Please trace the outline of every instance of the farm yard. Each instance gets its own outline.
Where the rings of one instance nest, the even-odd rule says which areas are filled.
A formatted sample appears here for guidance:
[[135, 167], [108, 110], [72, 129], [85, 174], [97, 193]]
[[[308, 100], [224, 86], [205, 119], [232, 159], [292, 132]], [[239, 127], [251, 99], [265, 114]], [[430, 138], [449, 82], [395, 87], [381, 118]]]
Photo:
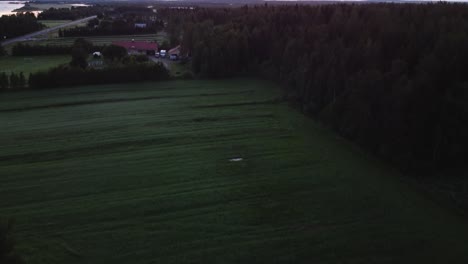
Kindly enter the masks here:
[[279, 88], [270, 82], [248, 79], [231, 79], [212, 81], [179, 81], [139, 84], [128, 84], [5, 93], [0, 98], [0, 146], [0, 215], [14, 218], [19, 251], [28, 263], [190, 263], [467, 263], [468, 231], [463, 220], [451, 212], [429, 201], [401, 181], [399, 174], [361, 152], [353, 146], [282, 103]]
[[0, 72], [4, 72], [9, 74], [13, 72], [19, 74], [17, 73], [23, 72], [26, 76], [30, 73], [48, 70], [48, 69], [64, 64], [69, 63], [70, 59], [70, 56], [54, 55], [56, 56], [39, 56], [17, 57], [0, 57]]

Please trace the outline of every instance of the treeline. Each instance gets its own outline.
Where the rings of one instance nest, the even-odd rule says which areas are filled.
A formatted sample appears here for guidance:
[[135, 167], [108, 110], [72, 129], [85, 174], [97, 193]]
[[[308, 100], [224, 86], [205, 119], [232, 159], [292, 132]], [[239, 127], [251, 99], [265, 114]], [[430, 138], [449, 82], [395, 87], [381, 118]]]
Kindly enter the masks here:
[[52, 69], [46, 72], [33, 73], [29, 77], [29, 87], [35, 89], [72, 86], [99, 84], [121, 83], [130, 82], [157, 81], [169, 79], [169, 73], [165, 67], [161, 64], [149, 63], [141, 63], [139, 64], [123, 65], [98, 69], [91, 68], [83, 69], [78, 67], [62, 66]]
[[8, 74], [4, 72], [0, 73], [0, 90], [14, 89], [18, 89], [25, 88], [27, 84], [27, 82], [23, 72], [18, 73], [20, 74], [14, 73], [12, 73]]
[[71, 51], [72, 47], [70, 46], [48, 45], [34, 45], [19, 43], [14, 46], [11, 50], [11, 55], [14, 56], [31, 56], [50, 55], [54, 55], [71, 54]]
[[[68, 55], [72, 53], [73, 46], [67, 45], [61, 46], [63, 45], [33, 45], [20, 43], [12, 47], [11, 53], [12, 56], [30, 56], [53, 55]], [[95, 53], [96, 51], [101, 52], [104, 50], [105, 46], [92, 45], [90, 50]]]
[[92, 24], [85, 27], [77, 27], [65, 29], [59, 31], [59, 37], [73, 37], [94, 36], [121, 35], [146, 34], [154, 34], [161, 30], [164, 26], [163, 21], [154, 21], [140, 22], [147, 25], [144, 27], [138, 27], [134, 25], [138, 23], [136, 20], [122, 19], [118, 19], [114, 20], [103, 20], [96, 24]]
[[23, 14], [18, 14], [14, 15], [6, 16], [5, 15], [0, 17], [0, 42], [4, 38], [12, 38], [18, 36], [24, 35], [32, 32], [40, 30], [44, 28], [43, 24], [39, 23], [34, 14], [30, 13]]
[[99, 5], [94, 5], [96, 6], [76, 7], [72, 6], [71, 8], [50, 8], [41, 12], [38, 16], [38, 20], [75, 20], [96, 15], [101, 17], [103, 13], [110, 9]]
[[310, 6], [260, 6], [235, 9], [198, 9], [191, 11], [165, 10], [161, 13], [173, 20], [179, 20], [180, 29], [174, 29], [170, 32], [183, 32], [182, 45], [183, 52], [192, 56], [193, 71], [200, 76], [223, 77], [241, 74], [254, 74], [269, 77], [283, 84], [287, 98], [298, 106], [304, 113], [315, 116], [338, 131], [342, 135], [358, 143], [377, 155], [384, 157], [406, 169], [464, 166], [468, 156], [468, 7], [463, 4], [438, 3], [434, 4], [341, 4]]

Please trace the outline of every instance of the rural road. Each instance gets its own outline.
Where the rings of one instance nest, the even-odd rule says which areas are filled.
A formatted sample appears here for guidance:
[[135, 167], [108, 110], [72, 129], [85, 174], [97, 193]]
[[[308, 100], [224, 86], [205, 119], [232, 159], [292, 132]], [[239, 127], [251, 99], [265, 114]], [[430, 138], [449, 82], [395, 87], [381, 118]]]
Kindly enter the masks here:
[[5, 46], [14, 43], [29, 40], [29, 39], [34, 37], [52, 32], [60, 29], [63, 28], [80, 24], [89, 20], [96, 18], [98, 16], [90, 16], [92, 17], [88, 17], [70, 22], [68, 23], [53, 27], [42, 30], [18, 37], [17, 37], [0, 42], [0, 45]]

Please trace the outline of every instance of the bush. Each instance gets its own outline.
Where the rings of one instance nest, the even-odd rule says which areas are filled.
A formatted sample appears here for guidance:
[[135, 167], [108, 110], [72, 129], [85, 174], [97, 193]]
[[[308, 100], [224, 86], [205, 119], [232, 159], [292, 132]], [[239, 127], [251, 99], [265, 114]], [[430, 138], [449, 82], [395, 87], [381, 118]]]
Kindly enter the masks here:
[[0, 45], [0, 57], [3, 56], [5, 56], [7, 54], [6, 51], [2, 45]]
[[57, 67], [47, 72], [42, 72], [31, 74], [29, 78], [29, 84], [30, 88], [42, 89], [47, 88], [71, 86], [98, 84], [118, 83], [133, 82], [152, 81], [167, 80], [169, 77], [169, 73], [163, 64], [143, 63], [145, 64], [136, 64], [115, 66], [102, 69], [84, 69], [66, 66]]
[[182, 74], [181, 78], [184, 79], [188, 79], [186, 80], [190, 79], [193, 79], [194, 77], [192, 73], [190, 72], [186, 72]]
[[0, 263], [5, 264], [19, 264], [24, 262], [20, 256], [16, 253], [15, 246], [15, 241], [12, 234], [13, 230], [13, 221], [4, 221], [0, 220]]
[[115, 45], [110, 45], [103, 49], [103, 55], [106, 60], [114, 61], [123, 59], [127, 54], [127, 50], [125, 48]]

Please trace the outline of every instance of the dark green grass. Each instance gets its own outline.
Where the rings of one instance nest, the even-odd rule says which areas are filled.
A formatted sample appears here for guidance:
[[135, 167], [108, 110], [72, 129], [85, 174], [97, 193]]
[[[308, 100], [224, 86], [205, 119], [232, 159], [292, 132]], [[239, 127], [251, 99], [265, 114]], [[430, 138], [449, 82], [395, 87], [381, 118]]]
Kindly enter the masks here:
[[30, 73], [41, 71], [45, 71], [51, 68], [67, 63], [71, 60], [70, 56], [65, 56], [57, 55], [55, 56], [24, 56], [18, 57], [14, 56], [2, 57], [0, 59], [0, 72], [4, 72], [8, 74], [12, 72], [17, 73], [23, 72], [27, 78]]
[[70, 20], [41, 20], [37, 21], [44, 25], [48, 28], [59, 26], [68, 23], [72, 21]]
[[[117, 41], [129, 41], [133, 40], [138, 41], [156, 41], [160, 44], [167, 39], [165, 32], [161, 32], [157, 34], [128, 35], [119, 35], [105, 36], [101, 36], [83, 37], [95, 45], [109, 45]], [[53, 37], [52, 33], [52, 37], [48, 38], [38, 39], [38, 40], [23, 42], [32, 45], [58, 45], [63, 46], [72, 45], [77, 38], [78, 37], [63, 37], [61, 38], [57, 37]]]
[[[468, 263], [468, 232], [466, 222], [449, 211], [439, 207], [400, 182], [400, 176], [382, 164], [370, 159], [347, 143], [276, 100], [279, 94], [275, 86], [267, 82], [252, 80], [226, 80], [222, 81], [178, 81], [161, 83], [118, 85], [1, 94], [0, 107], [0, 215], [16, 218], [18, 247], [29, 263]], [[234, 157], [243, 157], [243, 162], [229, 162]]]

